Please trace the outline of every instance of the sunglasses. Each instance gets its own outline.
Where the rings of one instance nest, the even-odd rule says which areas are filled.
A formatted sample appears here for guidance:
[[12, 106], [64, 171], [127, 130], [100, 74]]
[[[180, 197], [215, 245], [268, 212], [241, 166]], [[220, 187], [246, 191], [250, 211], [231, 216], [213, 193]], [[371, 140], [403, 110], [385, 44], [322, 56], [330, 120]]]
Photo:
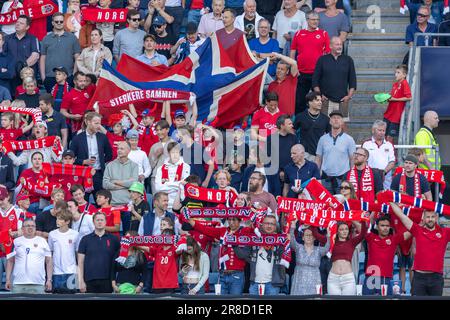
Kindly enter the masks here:
[[161, 28], [164, 26], [162, 25], [155, 25], [154, 28], [157, 29]]
[[352, 188], [349, 186], [341, 186], [340, 189], [350, 190]]
[[130, 21], [137, 22], [141, 20], [142, 19], [138, 18], [133, 18], [129, 20], [132, 20]]
[[417, 16], [424, 18], [429, 16], [430, 15], [419, 14], [421, 13], [417, 14]]
[[53, 22], [57, 24], [63, 24], [64, 22], [64, 20], [54, 20]]

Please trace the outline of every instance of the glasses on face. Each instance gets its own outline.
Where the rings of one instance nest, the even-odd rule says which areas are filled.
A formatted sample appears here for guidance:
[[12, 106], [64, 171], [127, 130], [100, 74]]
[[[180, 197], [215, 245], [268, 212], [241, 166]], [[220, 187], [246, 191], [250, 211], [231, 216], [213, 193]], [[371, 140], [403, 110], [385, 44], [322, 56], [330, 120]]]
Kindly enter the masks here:
[[418, 13], [417, 16], [423, 18], [425, 18], [429, 16], [430, 15], [426, 15], [424, 14]]
[[354, 155], [357, 156], [365, 157], [367, 155], [355, 152]]
[[164, 26], [162, 25], [155, 25], [154, 28], [157, 29], [161, 28]]
[[346, 190], [350, 190], [351, 189], [350, 186], [341, 186], [340, 188], [342, 191], [342, 189]]
[[141, 20], [140, 18], [131, 18], [130, 20], [134, 22], [137, 22]]
[[57, 24], [61, 24], [65, 21], [63, 20], [54, 20], [53, 22]]

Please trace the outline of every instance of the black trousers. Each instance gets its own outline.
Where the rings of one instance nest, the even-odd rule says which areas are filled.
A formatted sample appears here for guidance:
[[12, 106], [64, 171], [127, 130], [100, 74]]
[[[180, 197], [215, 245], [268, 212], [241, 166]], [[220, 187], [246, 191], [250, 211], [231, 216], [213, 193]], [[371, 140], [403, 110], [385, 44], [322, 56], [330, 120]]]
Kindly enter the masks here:
[[103, 170], [96, 170], [96, 172], [93, 178], [94, 194], [98, 191], [104, 188], [102, 186], [103, 178]]
[[95, 280], [87, 281], [86, 284], [87, 289], [87, 293], [111, 293], [113, 292], [112, 283], [110, 279], [106, 279], [102, 280]]
[[422, 273], [414, 271], [412, 286], [412, 292], [411, 290], [413, 296], [442, 296], [443, 292], [444, 284], [444, 279], [442, 274], [438, 273]]
[[296, 115], [302, 112], [308, 108], [305, 96], [311, 91], [312, 87], [312, 74], [301, 73], [298, 77], [296, 96], [296, 102], [295, 113]]

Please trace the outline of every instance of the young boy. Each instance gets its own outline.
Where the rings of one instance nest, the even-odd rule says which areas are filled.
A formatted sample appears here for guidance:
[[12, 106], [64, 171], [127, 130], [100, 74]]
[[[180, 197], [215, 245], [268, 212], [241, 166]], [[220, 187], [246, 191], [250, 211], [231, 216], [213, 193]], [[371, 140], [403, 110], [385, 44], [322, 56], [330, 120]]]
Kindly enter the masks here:
[[49, 233], [48, 240], [49, 247], [53, 254], [53, 279], [52, 277], [53, 290], [64, 289], [62, 290], [74, 289], [70, 285], [75, 279], [75, 275], [77, 268], [76, 256], [75, 254], [78, 247], [79, 239], [79, 232], [69, 228], [72, 221], [72, 214], [67, 210], [62, 210], [57, 216], [56, 222], [58, 229], [54, 230]]
[[68, 76], [68, 72], [66, 68], [64, 67], [58, 67], [53, 69], [55, 73], [56, 83], [54, 87], [52, 88], [51, 93], [53, 97], [55, 102], [54, 105], [54, 110], [58, 111], [59, 113], [61, 104], [64, 95], [68, 93], [71, 89], [67, 81]]
[[132, 205], [131, 212], [132, 216], [131, 217], [131, 221], [129, 231], [138, 231], [139, 227], [140, 221], [145, 213], [150, 211], [150, 207], [147, 201], [144, 201], [144, 193], [145, 191], [143, 183], [135, 182], [129, 188], [131, 202], [129, 203]]
[[70, 190], [72, 197], [77, 203], [78, 204], [79, 212], [83, 214], [93, 215], [94, 213], [98, 211], [98, 210], [95, 206], [85, 200], [85, 192], [84, 187], [80, 184], [73, 184]]
[[139, 141], [139, 134], [137, 130], [132, 129], [127, 132], [126, 137], [128, 143], [130, 144], [131, 150], [128, 156], [130, 160], [138, 165], [139, 169], [139, 174], [138, 178], [139, 182], [144, 183], [145, 179], [147, 179], [150, 175], [152, 170], [150, 164], [148, 157], [148, 154], [143, 151], [138, 147]]
[[[171, 105], [170, 101], [164, 101], [163, 106], [161, 118], [164, 118], [168, 122], [170, 127], [169, 132], [169, 136], [176, 141], [177, 133], [178, 133], [177, 129], [188, 124], [186, 118], [186, 113], [184, 109], [178, 109], [175, 111], [173, 121], [172, 120], [171, 109]], [[198, 110], [197, 112], [197, 105], [195, 101], [191, 105], [192, 111], [192, 115], [190, 119], [189, 124], [194, 127], [196, 122]]]
[[106, 229], [105, 227], [106, 232], [110, 233], [116, 236], [120, 239], [120, 235], [119, 230], [120, 232], [121, 215], [119, 210], [114, 210], [110, 203], [112, 198], [112, 193], [108, 190], [102, 189], [97, 192], [96, 197], [96, 202], [100, 209], [98, 211], [105, 213], [106, 217]]
[[13, 127], [15, 118], [14, 114], [10, 112], [6, 112], [1, 114], [1, 118], [0, 139], [3, 141], [12, 140], [16, 140], [27, 132], [31, 130], [34, 124], [33, 122], [19, 129], [14, 129]]
[[[156, 128], [155, 117], [152, 113], [150, 109], [146, 109], [141, 113], [142, 119], [138, 129], [139, 135], [139, 140], [138, 145], [141, 149], [143, 151], [147, 154], [149, 154], [151, 148], [155, 143], [159, 142], [159, 138], [156, 134]], [[130, 117], [132, 121], [134, 119]]]
[[408, 70], [406, 65], [400, 65], [396, 67], [395, 74], [395, 78], [396, 80], [393, 84], [391, 92], [391, 96], [387, 109], [384, 114], [384, 120], [387, 124], [386, 132], [387, 140], [394, 144], [394, 138], [398, 137], [401, 117], [407, 101], [411, 101], [411, 91], [408, 83], [406, 79], [407, 74]]

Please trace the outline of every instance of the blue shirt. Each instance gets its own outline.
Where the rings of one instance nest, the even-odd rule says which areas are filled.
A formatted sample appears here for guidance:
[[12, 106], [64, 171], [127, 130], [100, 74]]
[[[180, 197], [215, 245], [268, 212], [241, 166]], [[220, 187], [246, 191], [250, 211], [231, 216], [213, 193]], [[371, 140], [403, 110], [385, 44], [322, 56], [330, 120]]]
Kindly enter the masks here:
[[164, 64], [164, 65], [168, 66], [168, 62], [167, 58], [163, 55], [159, 54], [160, 53], [155, 52], [153, 56], [150, 58], [149, 59], [145, 53], [136, 57], [136, 59], [146, 64], [151, 65], [152, 61], [156, 61], [160, 64]]
[[323, 135], [319, 140], [316, 152], [316, 155], [321, 156], [322, 160], [322, 170], [327, 176], [334, 177], [341, 176], [350, 170], [350, 164], [349, 160], [355, 151], [356, 149], [355, 143], [353, 138], [342, 131], [335, 139], [330, 133]]
[[[257, 38], [249, 41], [249, 46], [251, 51], [255, 51], [257, 53], [264, 53], [281, 52], [278, 41], [275, 39], [270, 38], [270, 39], [266, 44], [262, 44], [259, 40], [259, 38]], [[268, 72], [271, 76], [275, 76], [276, 72], [276, 63], [271, 63], [268, 68]]]
[[[414, 42], [414, 34], [417, 33], [424, 33], [419, 29], [417, 21], [412, 24], [409, 25], [406, 30], [406, 34], [405, 41], [408, 45], [409, 42]], [[426, 39], [426, 37], [418, 37], [416, 45], [419, 46], [432, 46], [433, 44], [433, 39], [436, 37], [431, 37], [430, 39]], [[438, 31], [436, 25], [431, 23], [428, 23], [426, 28], [425, 33], [437, 33]]]
[[301, 180], [301, 183], [306, 181], [312, 178], [320, 179], [320, 173], [319, 169], [315, 163], [307, 160], [305, 160], [305, 164], [300, 168], [292, 162], [287, 165], [284, 169], [285, 175], [285, 184], [291, 185], [287, 196], [291, 198], [297, 198], [297, 194], [290, 188], [294, 186], [295, 186], [295, 180], [297, 179]]

